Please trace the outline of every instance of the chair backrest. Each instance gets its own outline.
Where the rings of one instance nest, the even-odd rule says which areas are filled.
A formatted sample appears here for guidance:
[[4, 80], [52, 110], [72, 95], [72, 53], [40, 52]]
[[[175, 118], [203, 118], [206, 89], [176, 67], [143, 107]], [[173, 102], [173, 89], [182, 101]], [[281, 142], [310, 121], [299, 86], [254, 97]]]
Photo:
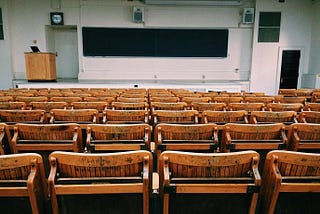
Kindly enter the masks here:
[[285, 125], [289, 125], [293, 123], [297, 123], [297, 113], [294, 111], [282, 111], [278, 112], [262, 111], [252, 111], [250, 117], [250, 123], [256, 124], [261, 123], [284, 123]]
[[309, 111], [320, 111], [320, 103], [307, 103], [304, 108], [304, 110]]
[[308, 123], [296, 123], [298, 124], [293, 124], [291, 125], [288, 133], [289, 141], [289, 149], [295, 151], [301, 150], [304, 151], [310, 151], [314, 152], [315, 150], [320, 151], [320, 124]]
[[137, 102], [133, 103], [119, 102], [112, 102], [111, 106], [113, 110], [143, 110], [148, 111], [148, 103], [146, 102]]
[[79, 102], [83, 101], [83, 98], [78, 96], [53, 96], [55, 97], [51, 97], [50, 100], [52, 102], [66, 102], [70, 105], [73, 102]]
[[[159, 166], [158, 170], [159, 176], [160, 196], [163, 200], [163, 213], [169, 213], [169, 210], [172, 210], [171, 205], [181, 212], [182, 206], [189, 205], [183, 199], [177, 203], [171, 202], [171, 198], [178, 194], [190, 195], [191, 194], [202, 194], [207, 197], [211, 194], [221, 194], [228, 193], [240, 194], [238, 193], [248, 194], [252, 197], [247, 210], [248, 213], [255, 213], [258, 196], [257, 189], [260, 187], [261, 181], [260, 175], [258, 170], [259, 154], [253, 151], [249, 151], [229, 153], [201, 153], [170, 151], [166, 151], [161, 154], [159, 158]], [[203, 206], [211, 207], [206, 204], [196, 204], [196, 208], [188, 206], [190, 213], [209, 212], [213, 210], [198, 211]], [[254, 189], [250, 194], [248, 188], [250, 186]], [[227, 204], [228, 196], [225, 200]]]
[[303, 108], [303, 104], [301, 103], [268, 103], [266, 109], [269, 111], [293, 111], [300, 112]]
[[107, 102], [109, 105], [109, 107], [111, 103], [115, 101], [115, 98], [114, 97], [102, 96], [95, 96], [93, 97], [86, 97], [85, 96], [84, 101], [91, 102]]
[[229, 103], [227, 107], [229, 111], [235, 111], [244, 110], [248, 112], [256, 111], [260, 111], [264, 110], [265, 105], [263, 104], [265, 103]]
[[87, 128], [87, 134], [86, 145], [87, 151], [91, 152], [98, 151], [117, 151], [140, 150], [150, 150], [151, 134], [151, 127], [147, 124], [90, 124]]
[[28, 123], [45, 123], [47, 122], [45, 112], [44, 110], [0, 110], [0, 121], [7, 124], [14, 124], [19, 122]]
[[[44, 172], [44, 168], [42, 158], [39, 154], [31, 153], [25, 153], [27, 154], [22, 154], [0, 155], [0, 179], [1, 183], [0, 190], [0, 197], [28, 197], [30, 202], [31, 212], [36, 214], [39, 213], [45, 213], [45, 202], [48, 196], [47, 192], [47, 188], [46, 177]], [[8, 206], [1, 207], [1, 212], [8, 213], [13, 213], [15, 208]], [[19, 207], [20, 211], [25, 208]], [[26, 208], [25, 212], [28, 212]]]
[[226, 104], [224, 103], [209, 103], [199, 102], [195, 102], [191, 104], [191, 109], [193, 110], [197, 110], [198, 112], [202, 112], [207, 110], [216, 111], [225, 111], [226, 109]]
[[195, 110], [176, 110], [178, 111], [172, 110], [155, 110], [153, 113], [153, 124], [156, 125], [160, 123], [166, 123], [185, 124], [198, 124], [198, 112]]
[[275, 99], [273, 96], [264, 96], [260, 97], [254, 96], [250, 96], [252, 97], [246, 97], [244, 98], [244, 102], [253, 103], [264, 103], [265, 105], [269, 103], [273, 103]]
[[[319, 181], [320, 173], [320, 154], [285, 151], [276, 151], [278, 150], [269, 152], [266, 158], [265, 166], [263, 172], [262, 186], [261, 190], [262, 200], [262, 213], [275, 213], [276, 204], [278, 203], [278, 197], [280, 192], [293, 193], [296, 198], [298, 193], [307, 192], [309, 193], [314, 192], [320, 192], [320, 185]], [[302, 210], [306, 211], [308, 213], [306, 205], [297, 203], [303, 206]], [[316, 200], [314, 207], [318, 207], [318, 200]], [[296, 207], [295, 204], [290, 202], [290, 206]], [[289, 212], [298, 211], [294, 209]], [[309, 201], [312, 198], [308, 197]]]
[[140, 102], [147, 102], [147, 98], [143, 97], [142, 98], [140, 97], [136, 98], [130, 97], [132, 98], [126, 97], [118, 97], [117, 100], [119, 102], [133, 103]]
[[216, 102], [229, 104], [230, 103], [239, 103], [243, 101], [243, 97], [241, 96], [237, 96], [233, 97], [232, 95], [232, 97], [228, 96], [216, 96], [218, 97], [213, 97], [213, 101]]
[[37, 109], [44, 110], [48, 113], [50, 113], [51, 109], [67, 109], [68, 105], [68, 103], [66, 102], [30, 102], [30, 105], [31, 109], [35, 110]]
[[67, 123], [65, 124], [48, 124], [44, 125], [26, 124], [16, 124], [14, 127], [14, 134], [12, 138], [11, 143], [13, 153], [27, 152], [34, 151], [53, 151], [58, 150], [79, 152], [83, 152], [82, 139], [82, 135], [81, 130], [78, 124]]
[[287, 148], [288, 141], [287, 136], [285, 132], [285, 126], [283, 123], [265, 124], [234, 124], [230, 123], [225, 125], [222, 132], [221, 149], [222, 152], [227, 152], [239, 150], [246, 150], [250, 149], [255, 150], [262, 150], [283, 149]]
[[189, 105], [191, 105], [191, 103], [198, 102], [203, 102], [207, 103], [211, 101], [211, 97], [183, 97], [181, 101], [184, 102], [185, 102]]
[[53, 109], [52, 108], [51, 113], [50, 123], [61, 123], [72, 122], [84, 124], [97, 123], [99, 123], [99, 115], [98, 110], [94, 109], [76, 109], [72, 110], [66, 109], [68, 110], [60, 109]]
[[281, 95], [289, 97], [293, 97], [297, 96], [297, 90], [292, 88], [293, 89], [280, 89], [278, 90], [278, 94]]
[[148, 112], [149, 111], [141, 110], [111, 110], [109, 109], [103, 112], [103, 122], [104, 124], [109, 123], [119, 124], [124, 123], [134, 124], [141, 123], [149, 123]]
[[285, 103], [298, 103], [305, 104], [306, 102], [306, 97], [280, 97], [275, 99], [276, 102]]
[[192, 125], [172, 124], [160, 124], [156, 126], [154, 131], [155, 147], [159, 156], [161, 152], [168, 150], [190, 151], [207, 152], [214, 152], [218, 150], [218, 126], [215, 124], [196, 124]]
[[71, 109], [95, 109], [99, 111], [100, 112], [102, 112], [108, 108], [108, 102], [104, 102], [100, 101], [101, 102], [96, 101], [98, 102], [72, 102], [71, 105]]
[[30, 108], [30, 102], [47, 102], [48, 100], [49, 99], [45, 96], [41, 96], [29, 97], [19, 96], [15, 98], [15, 101], [21, 102], [25, 102], [28, 108], [29, 106]]
[[156, 110], [186, 110], [187, 106], [188, 106], [187, 103], [183, 102], [170, 102], [172, 103], [166, 102], [151, 102], [150, 104], [152, 112], [154, 112]]
[[0, 102], [13, 102], [14, 101], [14, 97], [10, 96], [0, 96]]
[[318, 111], [304, 111], [299, 114], [299, 122], [304, 123], [315, 123], [320, 124], [320, 112]]
[[241, 111], [211, 111], [207, 110], [202, 112], [202, 118], [201, 122], [204, 123], [215, 123], [220, 125], [228, 123], [249, 123], [248, 116], [248, 112], [243, 110]]
[[179, 102], [180, 98], [179, 100], [179, 97], [169, 96], [151, 96], [153, 97], [149, 97], [149, 101], [152, 102], [166, 102], [170, 103]]
[[[149, 199], [151, 195], [152, 187], [152, 156], [151, 152], [139, 150], [141, 151], [135, 151], [111, 153], [89, 154], [85, 153], [53, 152], [50, 156], [51, 171], [48, 180], [50, 194], [53, 213], [59, 213], [59, 207], [57, 197], [59, 195], [95, 194], [136, 193], [143, 195], [143, 202], [140, 207], [143, 207], [143, 213], [149, 213]], [[75, 189], [75, 182], [77, 183], [76, 188]]]
[[26, 103], [24, 102], [0, 102], [0, 109], [7, 110], [16, 110], [14, 109], [21, 110], [25, 110], [26, 108]]

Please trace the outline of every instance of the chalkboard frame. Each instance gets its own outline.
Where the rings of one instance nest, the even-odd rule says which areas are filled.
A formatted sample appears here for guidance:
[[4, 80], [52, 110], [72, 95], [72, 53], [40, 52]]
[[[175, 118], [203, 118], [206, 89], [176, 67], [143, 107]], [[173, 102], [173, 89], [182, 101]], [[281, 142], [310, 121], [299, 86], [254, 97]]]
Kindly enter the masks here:
[[151, 28], [119, 28], [97, 27], [82, 27], [83, 49], [83, 56], [90, 57], [100, 56], [133, 57], [213, 57], [224, 58], [228, 56], [229, 29], [185, 29]]

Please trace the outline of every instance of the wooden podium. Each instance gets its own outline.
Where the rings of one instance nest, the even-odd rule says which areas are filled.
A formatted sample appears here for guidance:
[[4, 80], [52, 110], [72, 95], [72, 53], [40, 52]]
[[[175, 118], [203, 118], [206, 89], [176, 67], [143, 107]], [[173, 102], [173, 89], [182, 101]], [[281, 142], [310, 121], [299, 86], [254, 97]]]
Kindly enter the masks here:
[[55, 53], [48, 53], [43, 52], [39, 53], [25, 53], [26, 73], [26, 77], [28, 81], [55, 81], [56, 79], [56, 58]]

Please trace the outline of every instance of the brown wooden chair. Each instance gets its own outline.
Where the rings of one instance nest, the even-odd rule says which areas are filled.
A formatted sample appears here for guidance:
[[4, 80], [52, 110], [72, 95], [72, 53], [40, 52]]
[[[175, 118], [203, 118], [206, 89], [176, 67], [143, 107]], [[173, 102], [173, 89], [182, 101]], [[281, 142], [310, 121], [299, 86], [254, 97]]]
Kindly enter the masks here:
[[109, 107], [110, 105], [111, 107], [111, 103], [115, 101], [115, 97], [99, 96], [95, 96], [93, 97], [86, 97], [85, 96], [84, 101], [89, 102], [107, 102]]
[[0, 96], [0, 102], [13, 102], [14, 101], [14, 97], [10, 96]]
[[98, 110], [94, 109], [76, 109], [72, 110], [56, 109], [52, 109], [51, 112], [50, 124], [59, 123], [68, 123], [72, 122], [80, 124], [84, 124], [99, 123], [99, 117]]
[[267, 105], [266, 110], [271, 111], [293, 111], [300, 112], [303, 108], [303, 104], [299, 103], [270, 103], [268, 104]]
[[202, 116], [201, 121], [203, 123], [215, 123], [219, 125], [222, 125], [228, 123], [249, 123], [248, 116], [248, 112], [246, 111], [211, 111], [207, 110], [202, 112]]
[[31, 123], [40, 124], [45, 123], [47, 122], [45, 112], [44, 110], [0, 110], [0, 121], [9, 125], [11, 125], [19, 122], [22, 123]]
[[284, 97], [286, 96], [282, 97], [275, 98], [275, 102], [284, 103], [300, 103], [304, 105], [305, 105], [307, 99], [305, 98], [307, 97]]
[[25, 110], [26, 108], [26, 103], [24, 102], [0, 102], [0, 109], [7, 110]]
[[311, 152], [320, 151], [320, 124], [306, 123], [296, 123], [298, 124], [293, 124], [291, 125], [288, 133], [289, 141], [289, 149], [295, 151], [301, 151], [305, 152], [307, 151]]
[[50, 113], [51, 109], [67, 109], [68, 103], [66, 102], [30, 102], [30, 105], [31, 109], [36, 110], [44, 110], [48, 113]]
[[32, 213], [34, 214], [45, 213], [45, 202], [48, 196], [47, 191], [47, 186], [43, 163], [42, 158], [39, 154], [31, 153], [26, 154], [20, 154], [0, 155], [0, 197], [2, 202], [7, 198], [17, 197], [15, 198], [27, 197], [29, 201], [30, 206], [26, 207], [21, 206], [21, 204], [16, 202], [21, 202], [21, 200], [15, 200], [14, 206], [10, 206], [7, 204], [1, 207], [1, 213]]
[[213, 102], [224, 103], [226, 103], [228, 105], [230, 103], [241, 103], [243, 101], [243, 97], [241, 96], [232, 97], [228, 96], [216, 96], [218, 97], [213, 97]]
[[[249, 213], [254, 214], [257, 206], [259, 188], [261, 184], [261, 180], [258, 168], [259, 158], [259, 154], [253, 151], [249, 151], [230, 153], [207, 153], [203, 154], [190, 152], [166, 151], [161, 154], [159, 160], [159, 170], [158, 168], [159, 177], [160, 197], [163, 201], [163, 213], [209, 213], [213, 212], [222, 213]], [[216, 203], [211, 197], [216, 195], [225, 197]], [[231, 199], [235, 195], [239, 196], [236, 201]], [[245, 198], [243, 194], [249, 197], [246, 201], [242, 200]], [[242, 211], [238, 205], [245, 206]], [[192, 194], [196, 196], [191, 198]], [[240, 200], [240, 204], [236, 202]]]
[[320, 124], [320, 112], [316, 111], [304, 111], [299, 114], [299, 118], [298, 119], [300, 123], [315, 123]]
[[288, 145], [288, 140], [287, 136], [285, 132], [285, 126], [283, 123], [265, 124], [234, 124], [230, 123], [225, 125], [224, 125], [221, 142], [221, 151], [226, 152], [244, 150], [267, 150], [282, 149], [286, 149]]
[[179, 97], [171, 96], [153, 96], [149, 98], [149, 101], [152, 102], [159, 102], [172, 103], [179, 102], [180, 100], [180, 98]]
[[248, 112], [249, 113], [253, 111], [263, 111], [265, 107], [264, 103], [229, 103], [227, 107], [228, 110], [233, 111], [237, 111], [244, 110]]
[[305, 111], [319, 111], [320, 113], [320, 103], [307, 103], [304, 108]]
[[215, 124], [196, 124], [192, 125], [172, 124], [160, 124], [155, 127], [154, 133], [155, 143], [155, 152], [159, 158], [161, 152], [169, 150], [187, 151], [200, 152], [218, 152], [218, 126]]
[[137, 102], [133, 103], [117, 102], [112, 102], [111, 106], [113, 110], [143, 110], [148, 111], [149, 107], [147, 106], [149, 106], [147, 102]]
[[14, 127], [14, 134], [11, 141], [11, 148], [13, 153], [17, 153], [35, 151], [53, 151], [58, 150], [79, 152], [83, 152], [82, 140], [82, 136], [79, 124], [67, 123], [64, 124], [47, 124], [43, 125], [35, 124], [16, 124]]
[[51, 97], [50, 100], [52, 102], [67, 102], [69, 106], [72, 102], [82, 102], [83, 100], [83, 98], [78, 96], [53, 96], [55, 97]]
[[301, 89], [297, 89], [296, 93], [298, 97], [305, 97], [308, 102], [311, 102], [312, 96], [314, 89], [313, 89], [299, 88]]
[[146, 93], [124, 93], [120, 95], [120, 97], [129, 98], [146, 98], [147, 94], [146, 96]]
[[244, 102], [251, 103], [264, 103], [266, 105], [269, 103], [273, 103], [275, 99], [273, 96], [263, 96], [261, 97], [254, 96], [250, 97], [244, 97]]
[[127, 124], [135, 124], [144, 123], [148, 124], [149, 122], [148, 111], [142, 110], [111, 110], [109, 109], [103, 112], [103, 124], [111, 123], [116, 124], [126, 123]]
[[15, 99], [15, 101], [20, 102], [24, 102], [26, 103], [26, 107], [31, 109], [30, 104], [30, 102], [47, 102], [48, 100], [48, 98], [44, 96], [27, 97], [21, 96], [17, 96]]
[[166, 102], [151, 102], [150, 104], [151, 108], [151, 112], [154, 112], [156, 110], [186, 110], [188, 105], [184, 102], [174, 102], [170, 103]]
[[[320, 154], [285, 151], [271, 151], [267, 155], [262, 178], [261, 198], [262, 198], [262, 213], [283, 213], [281, 210], [287, 213], [313, 213], [318, 211], [319, 197], [312, 201], [312, 193], [320, 193], [320, 185], [319, 181], [320, 177]], [[281, 207], [280, 193], [290, 193], [296, 197], [300, 194], [304, 193], [303, 198], [299, 198], [299, 200], [291, 200], [285, 205]], [[300, 211], [296, 208], [300, 206]], [[275, 208], [281, 208], [279, 210]]]
[[[73, 212], [91, 213], [95, 209], [103, 209], [99, 207], [102, 206], [105, 213], [113, 213], [114, 211], [110, 207], [102, 205], [109, 203], [115, 204], [119, 207], [119, 201], [109, 200], [105, 202], [101, 202], [101, 198], [106, 195], [128, 194], [132, 196], [128, 200], [133, 200], [135, 204], [127, 205], [122, 200], [120, 205], [124, 210], [119, 213], [140, 213], [149, 214], [149, 204], [152, 188], [152, 156], [150, 152], [141, 150], [139, 151], [134, 151], [114, 153], [106, 153], [94, 154], [62, 152], [53, 152], [50, 156], [51, 171], [48, 180], [49, 189], [53, 213], [55, 214], [59, 213], [59, 204], [63, 201], [58, 201], [58, 197], [65, 196], [86, 195], [85, 203], [82, 203], [77, 200], [76, 208], [72, 209]], [[89, 195], [96, 195], [98, 196], [94, 202], [94, 206], [89, 206], [90, 202], [88, 199]], [[142, 196], [142, 202], [137, 204], [134, 199], [136, 194]]]
[[86, 148], [88, 152], [125, 151], [134, 150], [150, 150], [151, 136], [151, 127], [147, 124], [90, 124], [87, 128]]
[[193, 110], [197, 110], [199, 113], [203, 113], [202, 112], [207, 110], [214, 111], [225, 111], [226, 109], [226, 104], [224, 103], [209, 103], [200, 102], [196, 103], [192, 103], [191, 105], [191, 109]]
[[7, 125], [3, 123], [0, 123], [0, 155], [3, 155], [11, 153], [9, 144], [10, 144], [11, 139], [11, 135]]
[[184, 97], [180, 100], [183, 102], [187, 103], [189, 107], [190, 106], [192, 105], [190, 104], [197, 102], [197, 103], [201, 102], [208, 103], [211, 101], [211, 97]]
[[122, 102], [131, 103], [142, 102], [146, 102], [148, 101], [146, 97], [134, 98], [130, 97], [132, 98], [124, 97], [118, 97], [117, 100], [117, 102]]
[[153, 125], [156, 125], [161, 123], [165, 123], [184, 124], [198, 124], [198, 112], [195, 110], [176, 110], [178, 111], [172, 110], [156, 110], [152, 112], [153, 114]]
[[108, 109], [108, 104], [109, 106], [108, 102], [104, 102], [100, 101], [101, 102], [72, 102], [71, 105], [71, 109], [94, 109], [98, 110], [99, 113], [102, 113], [103, 111]]
[[293, 124], [291, 123], [296, 123], [298, 122], [297, 117], [297, 113], [294, 111], [282, 111], [278, 112], [262, 111], [252, 111], [250, 117], [250, 123], [254, 124], [271, 123], [283, 123], [287, 126]]
[[294, 88], [290, 89], [280, 89], [278, 90], [278, 94], [281, 95], [288, 97], [296, 97], [297, 95], [297, 89], [293, 89]]

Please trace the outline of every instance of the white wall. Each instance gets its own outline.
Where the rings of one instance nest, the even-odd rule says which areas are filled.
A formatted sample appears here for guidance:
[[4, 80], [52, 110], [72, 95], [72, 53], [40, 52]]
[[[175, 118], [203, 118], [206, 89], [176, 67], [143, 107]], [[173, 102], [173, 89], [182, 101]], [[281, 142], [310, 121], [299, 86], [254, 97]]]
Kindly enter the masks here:
[[3, 23], [4, 33], [4, 40], [0, 40], [0, 89], [6, 89], [10, 87], [12, 87], [12, 75], [11, 58], [10, 39], [9, 34], [8, 13], [8, 5], [7, 1], [3, 0], [0, 0], [0, 8], [2, 8]]
[[[286, 49], [297, 49], [301, 50], [300, 71], [300, 78], [304, 73], [308, 73], [309, 64], [308, 63], [310, 51], [311, 40], [312, 22], [313, 6], [311, 1], [291, 0], [286, 0], [285, 3], [279, 3], [278, 0], [256, 0], [256, 16], [254, 29], [253, 46], [253, 51], [251, 73], [251, 80], [250, 91], [263, 91], [268, 94], [276, 94], [279, 88], [280, 70], [280, 57], [279, 50]], [[257, 43], [258, 34], [259, 12], [281, 12], [281, 26], [279, 43]]]

